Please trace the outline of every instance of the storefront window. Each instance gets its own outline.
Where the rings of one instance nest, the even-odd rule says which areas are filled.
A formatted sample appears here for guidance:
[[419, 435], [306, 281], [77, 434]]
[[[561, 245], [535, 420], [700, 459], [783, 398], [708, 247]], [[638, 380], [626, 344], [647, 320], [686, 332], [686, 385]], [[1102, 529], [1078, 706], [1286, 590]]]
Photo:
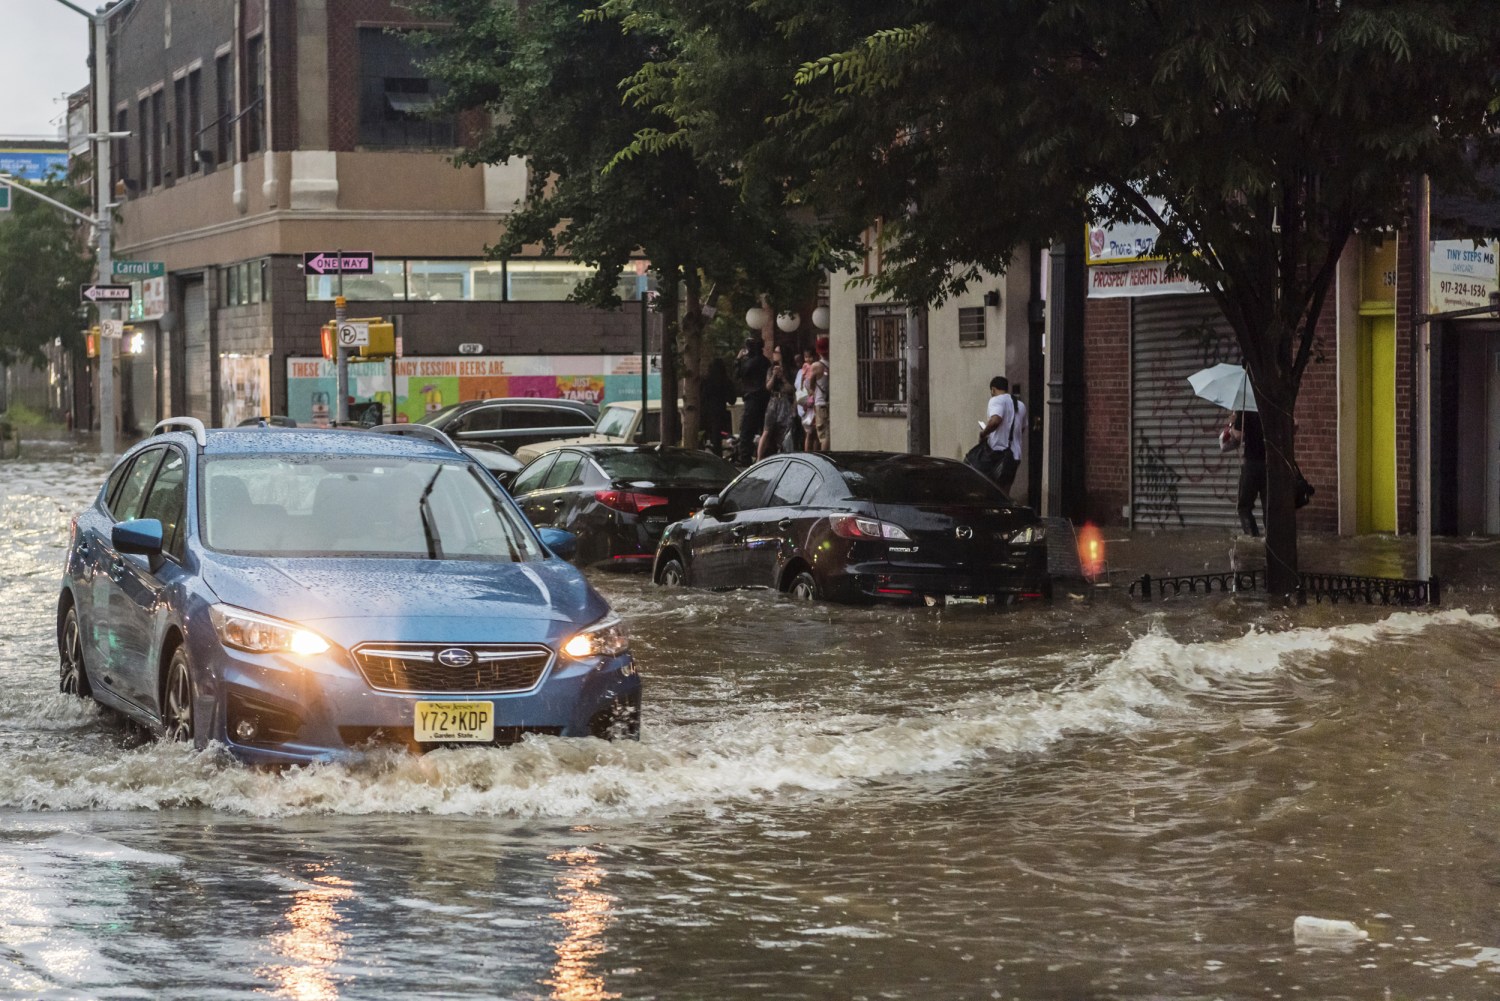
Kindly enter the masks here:
[[[376, 258], [372, 274], [344, 274], [343, 279], [343, 293], [346, 299], [357, 301], [403, 301], [407, 298], [405, 264], [404, 260], [384, 260]], [[332, 301], [339, 292], [339, 275], [307, 275], [307, 300], [312, 301]]]
[[[512, 259], [506, 262], [484, 259], [376, 259], [373, 275], [344, 275], [344, 296], [357, 301], [566, 301], [581, 282], [593, 274], [593, 267], [564, 260]], [[308, 301], [331, 301], [337, 293], [337, 275], [308, 275], [305, 282]], [[617, 291], [623, 301], [638, 301], [648, 281], [634, 266], [621, 273]]]

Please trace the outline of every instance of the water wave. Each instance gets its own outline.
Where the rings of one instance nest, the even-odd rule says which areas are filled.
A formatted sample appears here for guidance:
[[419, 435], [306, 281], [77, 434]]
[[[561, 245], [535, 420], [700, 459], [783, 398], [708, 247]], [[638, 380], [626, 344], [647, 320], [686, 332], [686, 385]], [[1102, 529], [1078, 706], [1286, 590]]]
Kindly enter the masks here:
[[51, 744], [9, 752], [0, 782], [0, 806], [32, 810], [147, 810], [193, 805], [257, 816], [414, 813], [560, 818], [625, 816], [686, 809], [716, 809], [731, 802], [763, 798], [787, 791], [837, 792], [875, 780], [962, 768], [1006, 754], [1043, 753], [1065, 738], [1155, 728], [1178, 714], [1194, 713], [1198, 696], [1236, 690], [1248, 680], [1267, 678], [1335, 651], [1361, 649], [1442, 629], [1500, 629], [1496, 616], [1448, 610], [1397, 613], [1377, 622], [1272, 631], [1255, 628], [1235, 638], [1206, 642], [1179, 642], [1157, 624], [1085, 678], [1047, 690], [972, 695], [944, 711], [897, 718], [825, 711], [751, 707], [715, 721], [650, 727], [640, 743], [540, 738], [510, 749], [442, 750], [418, 757], [396, 750], [372, 752], [351, 760], [275, 772], [244, 768], [223, 754], [158, 744], [103, 755]]

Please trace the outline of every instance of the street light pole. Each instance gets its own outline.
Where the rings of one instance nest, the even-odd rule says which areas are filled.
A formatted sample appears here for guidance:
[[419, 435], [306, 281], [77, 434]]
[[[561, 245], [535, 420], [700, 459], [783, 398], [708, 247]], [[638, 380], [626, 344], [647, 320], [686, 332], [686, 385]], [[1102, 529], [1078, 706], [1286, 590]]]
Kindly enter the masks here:
[[[98, 282], [108, 285], [112, 280], [111, 190], [110, 103], [108, 64], [108, 17], [132, 6], [134, 0], [126, 0], [92, 14], [68, 0], [57, 0], [60, 4], [89, 19], [92, 27], [92, 43], [94, 122], [95, 223], [98, 245]], [[99, 352], [100, 372], [100, 453], [111, 458], [115, 452], [115, 421], [114, 346], [110, 337], [104, 335], [105, 321], [115, 319], [115, 306], [101, 303], [98, 308], [101, 332]]]
[[[111, 173], [111, 140], [105, 138], [95, 141], [95, 178], [98, 251], [98, 281], [102, 285], [112, 282]], [[100, 454], [108, 458], [115, 454], [115, 416], [114, 349], [113, 338], [106, 334], [106, 321], [115, 319], [115, 305], [102, 303], [98, 308], [100, 323], [99, 353], [100, 369]], [[106, 137], [110, 130], [110, 114], [107, 19], [102, 11], [92, 17], [94, 66], [95, 133]]]

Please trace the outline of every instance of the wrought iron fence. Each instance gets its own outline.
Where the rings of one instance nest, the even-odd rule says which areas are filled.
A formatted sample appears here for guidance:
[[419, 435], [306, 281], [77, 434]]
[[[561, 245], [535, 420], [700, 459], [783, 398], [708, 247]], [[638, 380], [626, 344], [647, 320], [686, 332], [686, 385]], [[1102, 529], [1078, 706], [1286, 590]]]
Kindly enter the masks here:
[[[1411, 606], [1440, 604], [1441, 590], [1438, 578], [1425, 580], [1373, 577], [1348, 574], [1304, 572], [1299, 574], [1299, 586], [1295, 595], [1299, 604], [1305, 604], [1310, 598], [1316, 603], [1362, 602], [1368, 604]], [[1129, 593], [1146, 601], [1184, 595], [1262, 591], [1265, 577], [1264, 570], [1254, 569], [1176, 576], [1143, 575], [1130, 584]]]

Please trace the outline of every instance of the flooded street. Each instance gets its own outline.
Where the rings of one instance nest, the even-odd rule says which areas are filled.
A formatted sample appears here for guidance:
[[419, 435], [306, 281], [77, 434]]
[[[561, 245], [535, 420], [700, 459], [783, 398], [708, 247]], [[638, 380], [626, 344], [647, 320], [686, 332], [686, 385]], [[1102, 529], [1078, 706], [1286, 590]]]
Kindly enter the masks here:
[[[530, 739], [515, 749], [377, 753], [358, 763], [272, 772], [141, 740], [111, 715], [57, 692], [55, 609], [69, 516], [92, 500], [106, 468], [95, 461], [39, 460], [0, 465], [0, 575], [6, 605], [0, 635], [0, 998], [441, 998], [1046, 999], [1481, 999], [1500, 995], [1500, 631], [1496, 593], [1463, 579], [1446, 587], [1441, 611], [1328, 606], [1282, 609], [1235, 596], [1138, 604], [1119, 586], [1004, 613], [803, 606], [771, 594], [662, 591], [635, 577], [594, 579], [631, 627], [646, 687], [640, 743]], [[1368, 940], [1321, 947], [1297, 946], [1291, 928], [1299, 914], [1355, 921]]]

